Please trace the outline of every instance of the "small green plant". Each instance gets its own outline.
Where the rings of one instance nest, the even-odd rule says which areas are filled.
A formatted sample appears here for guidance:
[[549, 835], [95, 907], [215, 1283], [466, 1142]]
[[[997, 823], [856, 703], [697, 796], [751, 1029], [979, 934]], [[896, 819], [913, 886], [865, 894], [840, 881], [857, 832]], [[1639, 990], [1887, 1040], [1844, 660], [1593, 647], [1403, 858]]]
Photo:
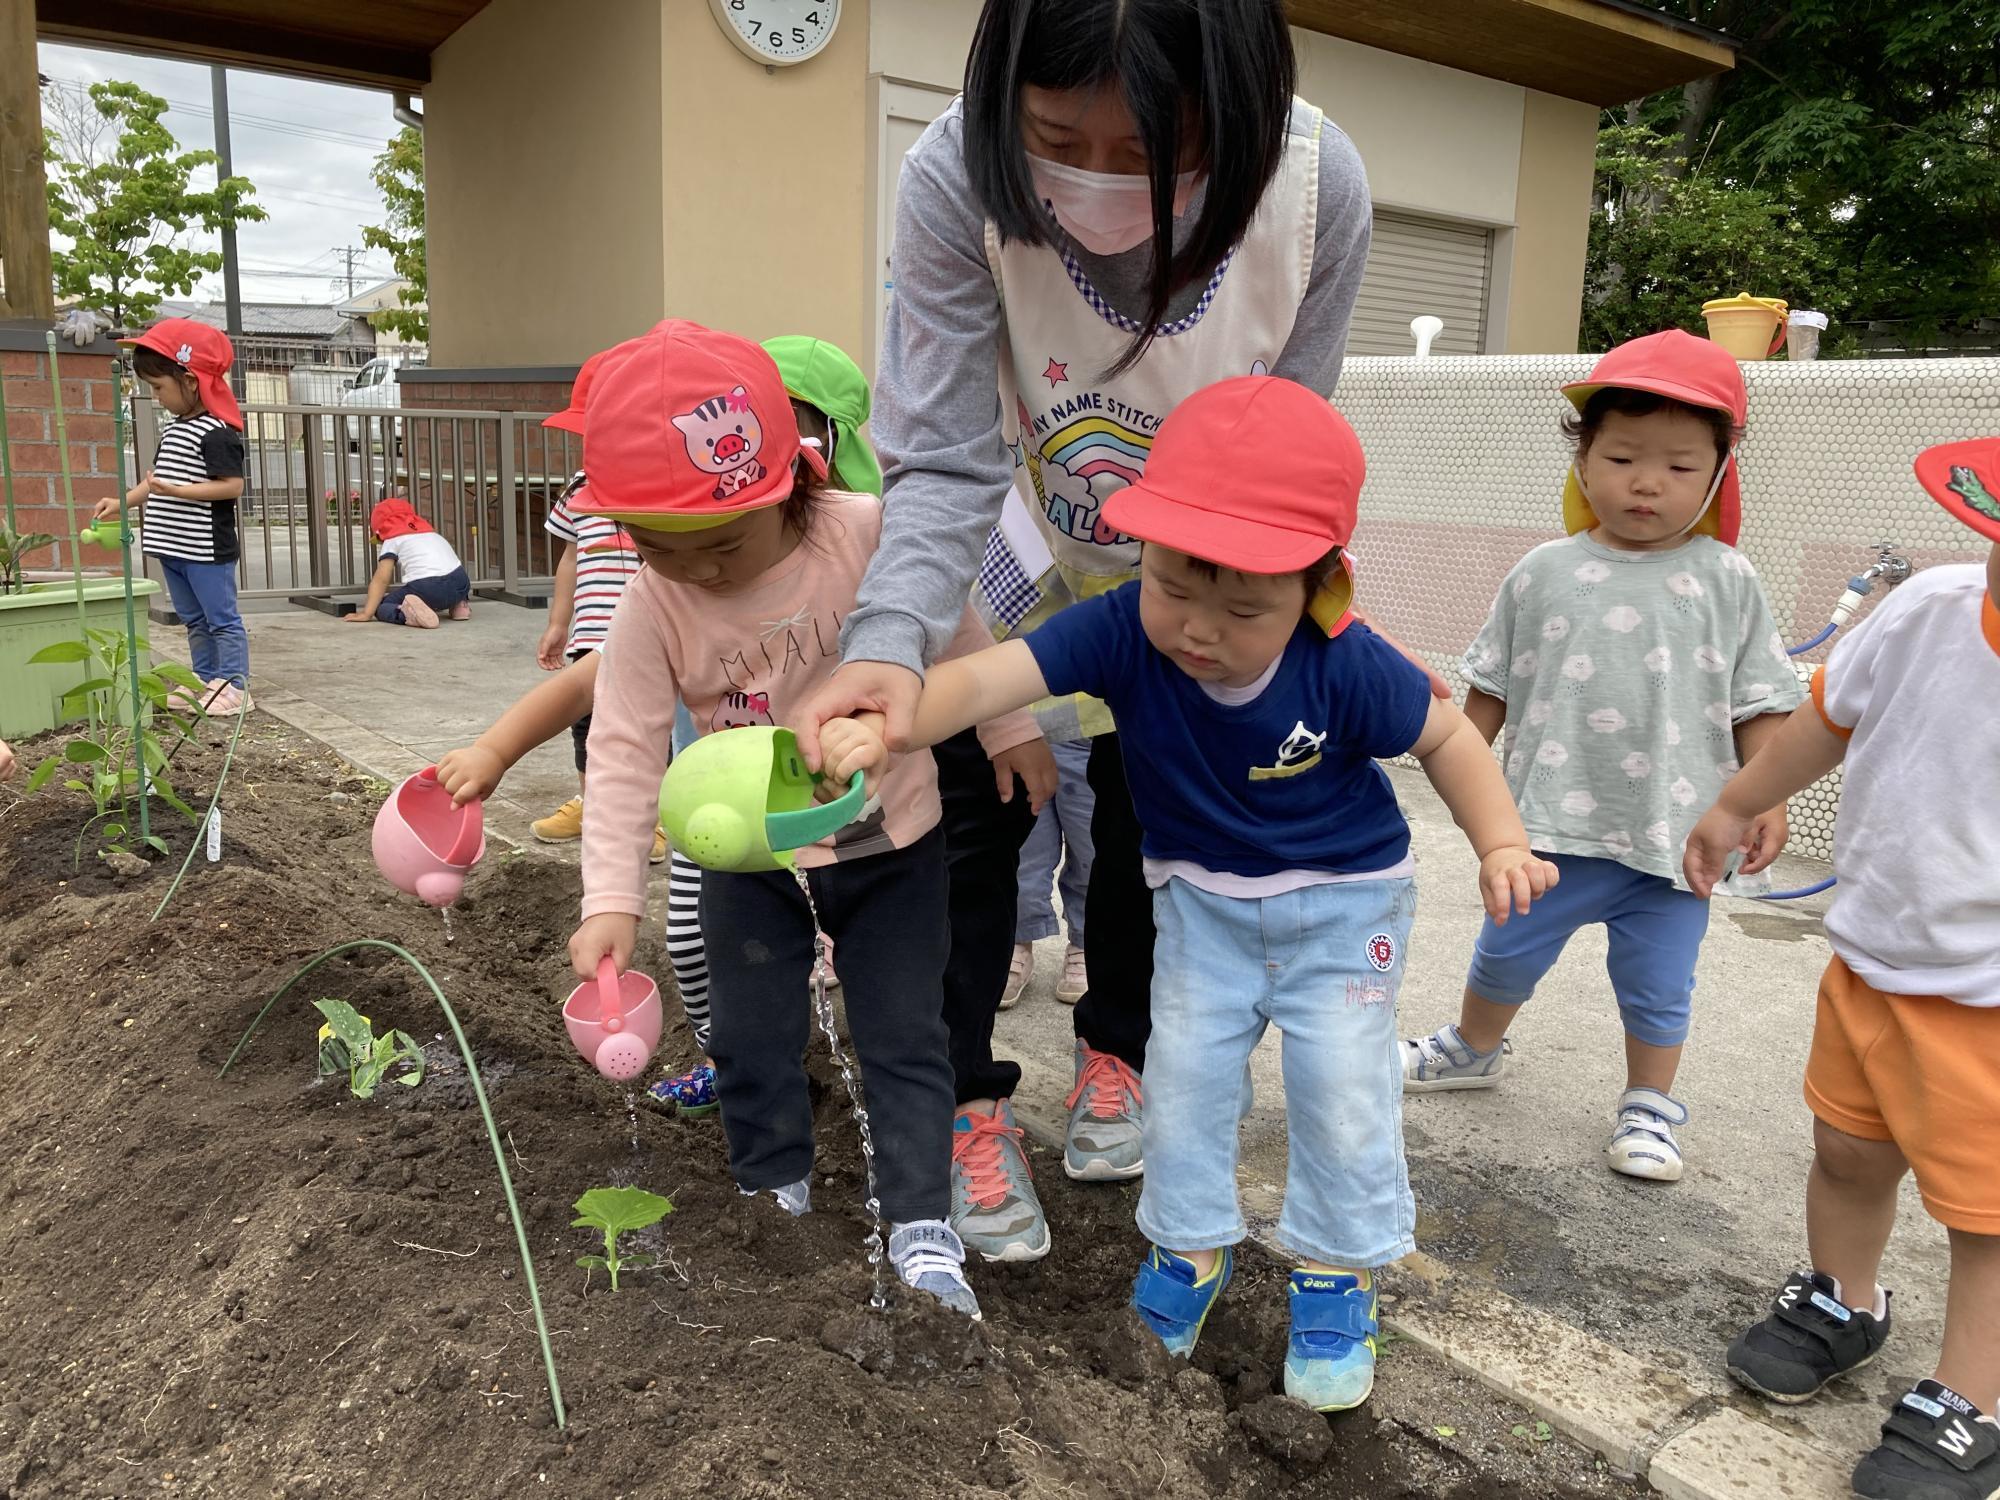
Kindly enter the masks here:
[[1549, 1423], [1537, 1420], [1530, 1426], [1526, 1424], [1515, 1424], [1511, 1430], [1511, 1435], [1516, 1438], [1532, 1441], [1537, 1444], [1544, 1444], [1550, 1442], [1554, 1435], [1553, 1430]]
[[658, 1263], [655, 1255], [621, 1256], [617, 1253], [617, 1237], [622, 1233], [644, 1229], [656, 1223], [674, 1210], [669, 1198], [635, 1187], [605, 1187], [588, 1190], [575, 1201], [574, 1207], [579, 1215], [571, 1227], [594, 1228], [603, 1231], [605, 1254], [580, 1257], [575, 1264], [586, 1269], [601, 1268], [608, 1272], [612, 1290], [616, 1292], [621, 1268], [643, 1269]]
[[[102, 852], [127, 851], [137, 839], [133, 824], [133, 798], [150, 793], [195, 823], [200, 817], [176, 795], [168, 778], [169, 753], [162, 748], [155, 725], [167, 725], [184, 738], [204, 715], [194, 695], [207, 693], [206, 685], [179, 663], [165, 662], [138, 674], [138, 703], [133, 703], [127, 638], [122, 632], [89, 630], [86, 641], [59, 641], [30, 656], [29, 664], [86, 664], [90, 675], [62, 696], [63, 711], [86, 721], [58, 753], [40, 762], [26, 785], [29, 794], [41, 789], [66, 766], [74, 771], [62, 784], [91, 798], [95, 809], [78, 836], [76, 858], [94, 828], [104, 841]], [[135, 735], [147, 771], [143, 788], [134, 755]], [[161, 853], [169, 852], [165, 841], [150, 834], [142, 842]], [[140, 638], [135, 648], [145, 652], [148, 643]]]
[[344, 1070], [348, 1073], [350, 1090], [356, 1098], [370, 1098], [389, 1071], [401, 1065], [409, 1069], [392, 1081], [414, 1088], [424, 1077], [424, 1055], [420, 1046], [408, 1034], [393, 1028], [376, 1037], [369, 1020], [344, 1001], [328, 998], [314, 1002], [328, 1023], [321, 1031], [319, 1054], [320, 1076], [336, 1076]]
[[52, 535], [37, 533], [18, 534], [8, 527], [0, 524], [0, 594], [13, 594], [22, 588], [25, 557], [54, 543]]

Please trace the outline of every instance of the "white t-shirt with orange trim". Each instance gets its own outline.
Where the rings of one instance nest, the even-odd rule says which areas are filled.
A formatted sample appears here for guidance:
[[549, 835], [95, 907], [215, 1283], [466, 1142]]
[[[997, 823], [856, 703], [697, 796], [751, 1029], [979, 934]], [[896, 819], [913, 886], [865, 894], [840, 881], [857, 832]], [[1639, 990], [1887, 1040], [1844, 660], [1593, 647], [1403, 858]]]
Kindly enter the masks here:
[[1975, 1007], [2000, 1008], [2000, 611], [1986, 593], [1986, 568], [1973, 564], [1928, 568], [1894, 591], [1852, 635], [1842, 638], [1813, 681], [1812, 700], [1829, 726], [1849, 740], [1834, 843], [1835, 897], [1824, 923], [1832, 948], [1856, 975], [1878, 990], [1896, 994], [1935, 995]]

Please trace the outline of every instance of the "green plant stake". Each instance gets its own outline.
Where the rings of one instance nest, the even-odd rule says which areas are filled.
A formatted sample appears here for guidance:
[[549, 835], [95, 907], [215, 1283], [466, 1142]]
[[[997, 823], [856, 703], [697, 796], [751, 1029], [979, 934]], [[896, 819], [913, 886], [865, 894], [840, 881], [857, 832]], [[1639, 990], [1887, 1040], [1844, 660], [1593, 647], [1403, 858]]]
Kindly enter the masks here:
[[[57, 334], [52, 330], [46, 335], [56, 442], [69, 536], [73, 538], [79, 530], [76, 517], [73, 478], [67, 442], [66, 412], [62, 398]], [[80, 550], [72, 544], [71, 553], [79, 628], [79, 640], [88, 650], [90, 634], [84, 597]], [[97, 731], [94, 700], [90, 700], [91, 727], [93, 738]]]
[[369, 1022], [344, 1001], [323, 998], [315, 1003], [334, 1035], [321, 1043], [319, 1059], [321, 1076], [347, 1071], [351, 1090], [356, 1098], [368, 1099], [391, 1069], [404, 1064], [410, 1069], [393, 1081], [414, 1088], [424, 1077], [424, 1057], [421, 1047], [406, 1033], [393, 1028], [376, 1037]]
[[136, 629], [131, 550], [134, 535], [130, 528], [123, 457], [125, 418], [123, 367], [122, 359], [113, 360], [114, 471], [117, 485], [119, 535], [132, 707], [135, 717], [133, 740], [134, 762], [139, 784], [139, 815], [142, 844], [150, 843], [149, 786], [143, 759], [143, 744], [136, 721], [141, 705], [138, 638]]
[[654, 1265], [657, 1258], [651, 1255], [618, 1256], [616, 1241], [619, 1234], [649, 1227], [674, 1210], [669, 1198], [639, 1188], [629, 1186], [594, 1188], [583, 1193], [573, 1204], [579, 1215], [571, 1227], [597, 1228], [604, 1234], [605, 1254], [581, 1257], [575, 1262], [579, 1267], [606, 1269], [613, 1293], [617, 1292], [620, 1269], [628, 1267], [640, 1269]]
[[223, 1065], [219, 1075], [225, 1077], [271, 1009], [304, 977], [328, 960], [354, 949], [372, 947], [386, 950], [408, 964], [423, 981], [440, 1006], [451, 1029], [479, 1105], [513, 1225], [541, 1347], [554, 1415], [559, 1429], [566, 1429], [566, 1417], [531, 1253], [499, 1135], [472, 1052], [456, 1016], [438, 984], [421, 962], [401, 946], [379, 939], [360, 939], [337, 945], [316, 956], [292, 976], [263, 1006]]

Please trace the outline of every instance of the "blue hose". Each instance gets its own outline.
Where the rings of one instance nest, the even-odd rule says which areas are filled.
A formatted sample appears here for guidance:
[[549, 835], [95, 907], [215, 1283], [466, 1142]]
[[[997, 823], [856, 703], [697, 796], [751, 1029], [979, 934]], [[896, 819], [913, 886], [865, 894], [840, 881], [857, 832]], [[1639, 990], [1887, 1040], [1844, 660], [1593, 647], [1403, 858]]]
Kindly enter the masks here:
[[1795, 657], [1807, 653], [1823, 643], [1833, 635], [1838, 627], [1835, 623], [1829, 622], [1819, 633], [1801, 645], [1789, 648], [1786, 655]]

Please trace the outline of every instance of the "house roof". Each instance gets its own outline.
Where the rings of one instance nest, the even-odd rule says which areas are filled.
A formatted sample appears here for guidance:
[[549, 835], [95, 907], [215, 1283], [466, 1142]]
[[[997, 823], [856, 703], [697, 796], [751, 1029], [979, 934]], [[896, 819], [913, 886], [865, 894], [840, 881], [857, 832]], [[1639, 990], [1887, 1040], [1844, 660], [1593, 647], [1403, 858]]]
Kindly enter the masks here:
[[[351, 331], [354, 318], [329, 305], [258, 302], [243, 302], [242, 307], [242, 332], [247, 335], [300, 338], [336, 338]], [[160, 308], [161, 315], [183, 317], [219, 328], [227, 327], [225, 305], [219, 302], [162, 301]]]

